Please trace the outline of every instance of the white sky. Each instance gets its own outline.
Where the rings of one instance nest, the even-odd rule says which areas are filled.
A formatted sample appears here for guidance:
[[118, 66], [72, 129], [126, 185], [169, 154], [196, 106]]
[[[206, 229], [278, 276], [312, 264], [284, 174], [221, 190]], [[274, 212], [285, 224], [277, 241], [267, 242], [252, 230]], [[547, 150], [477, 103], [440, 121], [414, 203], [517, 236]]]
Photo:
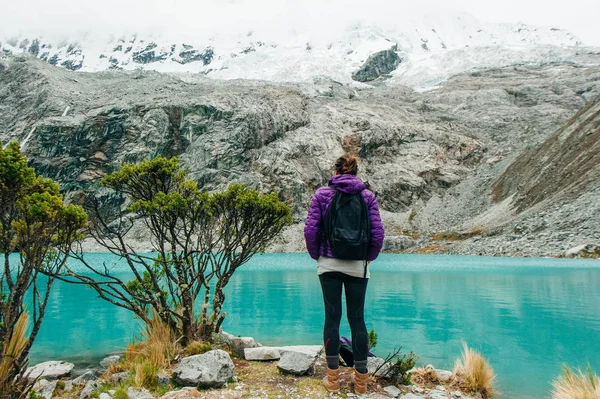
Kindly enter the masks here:
[[0, 37], [20, 34], [39, 34], [47, 36], [71, 36], [74, 32], [107, 33], [118, 35], [126, 32], [163, 31], [173, 31], [199, 33], [226, 32], [255, 29], [267, 25], [270, 29], [283, 30], [308, 28], [312, 31], [336, 30], [358, 20], [368, 20], [382, 25], [397, 24], [407, 16], [432, 12], [458, 11], [470, 13], [484, 21], [495, 22], [523, 22], [534, 25], [551, 26], [569, 30], [586, 44], [600, 46], [600, 0], [425, 0], [209, 0], [0, 0]]

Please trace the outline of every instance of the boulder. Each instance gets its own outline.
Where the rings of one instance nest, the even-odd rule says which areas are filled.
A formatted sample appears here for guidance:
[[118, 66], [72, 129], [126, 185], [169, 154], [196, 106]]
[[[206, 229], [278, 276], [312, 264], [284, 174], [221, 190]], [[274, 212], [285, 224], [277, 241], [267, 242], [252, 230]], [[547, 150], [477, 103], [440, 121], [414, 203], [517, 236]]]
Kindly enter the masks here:
[[244, 356], [246, 360], [277, 360], [281, 358], [282, 353], [287, 351], [303, 353], [309, 355], [317, 357], [323, 349], [323, 346], [313, 345], [300, 345], [296, 346], [269, 347], [247, 348], [244, 351]]
[[278, 348], [266, 347], [261, 347], [257, 348], [248, 348], [244, 349], [244, 358], [247, 360], [276, 360], [280, 359], [280, 352]]
[[88, 370], [87, 371], [80, 375], [76, 378], [71, 381], [73, 385], [86, 385], [87, 381], [92, 381], [96, 379], [94, 371]]
[[132, 387], [129, 387], [126, 392], [129, 399], [153, 399], [153, 396], [148, 390], [144, 389], [140, 390], [142, 391], [138, 391]]
[[111, 399], [111, 397], [108, 393], [104, 392], [99, 395], [99, 399]]
[[110, 365], [117, 364], [119, 363], [121, 359], [121, 355], [112, 355], [107, 357], [100, 361], [100, 366], [105, 369], [109, 368]]
[[229, 355], [224, 350], [212, 350], [203, 354], [183, 358], [173, 372], [173, 378], [178, 384], [206, 388], [223, 386], [229, 379], [233, 377], [234, 365]]
[[85, 386], [83, 390], [81, 392], [79, 398], [82, 399], [86, 399], [91, 398], [93, 393], [97, 391], [101, 386], [98, 382], [94, 381], [88, 381]]
[[28, 378], [33, 379], [42, 378], [50, 380], [51, 379], [59, 379], [66, 376], [70, 374], [70, 373], [75, 366], [71, 363], [60, 361], [50, 361], [41, 363], [27, 369], [25, 374]]
[[418, 394], [412, 393], [408, 393], [406, 394], [401, 396], [400, 399], [422, 399], [425, 397], [423, 396]]
[[281, 371], [292, 374], [297, 375], [311, 374], [313, 371], [313, 366], [317, 358], [318, 354], [299, 351], [293, 351], [287, 350], [281, 352], [281, 356], [277, 366]]
[[35, 390], [37, 394], [38, 397], [41, 397], [47, 399], [51, 399], [56, 388], [58, 382], [57, 380], [51, 381], [47, 381], [49, 380], [42, 379], [36, 384], [37, 388]]
[[396, 386], [391, 385], [383, 388], [384, 391], [390, 395], [395, 398], [399, 397], [402, 393]]
[[231, 337], [229, 346], [236, 354], [240, 355], [244, 355], [244, 350], [247, 348], [255, 348], [263, 346], [258, 343], [251, 337]]

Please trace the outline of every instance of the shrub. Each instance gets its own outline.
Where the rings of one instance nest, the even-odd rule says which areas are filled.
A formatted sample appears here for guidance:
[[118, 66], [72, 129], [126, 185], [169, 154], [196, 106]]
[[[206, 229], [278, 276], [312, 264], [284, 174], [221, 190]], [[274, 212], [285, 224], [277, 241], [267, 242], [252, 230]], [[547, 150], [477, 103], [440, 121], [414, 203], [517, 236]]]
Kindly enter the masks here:
[[197, 341], [193, 341], [188, 344], [184, 351], [185, 356], [190, 356], [205, 353], [213, 349], [211, 343], [209, 342]]
[[377, 368], [373, 374], [379, 378], [387, 380], [403, 385], [411, 385], [411, 375], [407, 372], [416, 366], [417, 356], [412, 351], [407, 354], [400, 355], [402, 348], [402, 346], [392, 352], [385, 358], [383, 363]]
[[589, 364], [588, 363], [586, 371], [579, 370], [581, 369], [574, 370], [565, 365], [563, 368], [563, 374], [555, 379], [553, 383], [552, 399], [600, 399], [600, 377], [594, 373]]
[[[81, 206], [65, 206], [57, 184], [52, 180], [36, 176], [33, 169], [27, 167], [27, 159], [20, 151], [19, 144], [12, 142], [4, 148], [0, 142], [0, 253], [3, 257], [4, 266], [0, 271], [0, 352], [2, 356], [0, 367], [0, 391], [3, 397], [14, 399], [27, 398], [33, 384], [22, 375], [26, 371], [29, 351], [34, 342], [41, 325], [54, 281], [64, 267], [73, 243], [83, 237], [78, 231], [86, 225], [87, 217]], [[26, 337], [27, 313], [26, 308], [31, 316], [31, 324]], [[45, 279], [39, 279], [40, 275], [45, 275]]]
[[[187, 172], [180, 168], [178, 159], [160, 157], [137, 165], [124, 164], [120, 170], [104, 177], [101, 184], [113, 194], [102, 202], [93, 194], [89, 195], [85, 205], [90, 215], [90, 234], [99, 244], [125, 260], [135, 277], [132, 281], [126, 282], [121, 280], [109, 270], [89, 264], [81, 252], [77, 257], [87, 269], [85, 273], [80, 274], [72, 270], [64, 278], [87, 284], [95, 290], [101, 298], [131, 311], [148, 325], [151, 311], [177, 335], [182, 337], [183, 346], [195, 340], [210, 341], [214, 333], [218, 332], [225, 317], [222, 308], [225, 298], [224, 289], [236, 270], [265, 248], [282, 229], [292, 221], [289, 207], [280, 201], [276, 194], [262, 194], [243, 185], [232, 185], [225, 191], [210, 194], [199, 189], [197, 183], [187, 178]], [[137, 219], [146, 226], [151, 236], [154, 256], [138, 253], [126, 244], [132, 225], [132, 219]], [[202, 305], [196, 308], [198, 295], [204, 298]], [[130, 203], [126, 212], [121, 209], [122, 203]]]
[[476, 392], [480, 393], [483, 399], [493, 398], [498, 395], [494, 388], [496, 377], [493, 369], [482, 355], [469, 348], [466, 343], [463, 343], [463, 351], [462, 358], [456, 360], [455, 367], [453, 373], [453, 380], [454, 384], [463, 390], [470, 392]]

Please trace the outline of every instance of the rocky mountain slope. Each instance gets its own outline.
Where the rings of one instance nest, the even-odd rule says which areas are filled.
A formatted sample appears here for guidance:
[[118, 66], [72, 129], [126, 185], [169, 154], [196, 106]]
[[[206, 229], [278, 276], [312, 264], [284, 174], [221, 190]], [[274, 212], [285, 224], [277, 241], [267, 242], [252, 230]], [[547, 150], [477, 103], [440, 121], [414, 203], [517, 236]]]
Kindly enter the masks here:
[[[327, 181], [334, 159], [346, 151], [361, 156], [361, 177], [369, 182], [381, 205], [388, 236], [386, 249], [479, 254], [557, 255], [567, 248], [600, 239], [598, 185], [585, 177], [593, 176], [599, 162], [590, 143], [597, 143], [597, 99], [600, 94], [600, 54], [583, 50], [568, 62], [516, 65], [457, 74], [432, 91], [420, 92], [390, 81], [369, 86], [346, 85], [323, 77], [311, 83], [275, 83], [247, 80], [218, 81], [198, 75], [174, 75], [148, 71], [83, 73], [57, 68], [32, 57], [6, 57], [0, 70], [0, 141], [18, 140], [37, 171], [60, 181], [69, 198], [78, 198], [83, 190], [94, 186], [100, 177], [116, 169], [124, 161], [134, 162], [159, 154], [180, 157], [192, 175], [206, 190], [220, 189], [232, 182], [243, 182], [264, 191], [276, 190], [293, 209], [295, 223], [272, 250], [303, 250], [302, 223], [313, 191]], [[572, 195], [544, 198], [544, 204], [522, 200], [537, 183], [526, 176], [542, 176], [547, 164], [565, 165], [572, 176], [583, 176]], [[579, 148], [590, 149], [586, 158], [575, 164], [568, 161], [580, 153]], [[136, 237], [142, 244], [145, 236], [141, 228]], [[581, 128], [563, 127], [574, 120]], [[569, 188], [559, 181], [555, 187]]]

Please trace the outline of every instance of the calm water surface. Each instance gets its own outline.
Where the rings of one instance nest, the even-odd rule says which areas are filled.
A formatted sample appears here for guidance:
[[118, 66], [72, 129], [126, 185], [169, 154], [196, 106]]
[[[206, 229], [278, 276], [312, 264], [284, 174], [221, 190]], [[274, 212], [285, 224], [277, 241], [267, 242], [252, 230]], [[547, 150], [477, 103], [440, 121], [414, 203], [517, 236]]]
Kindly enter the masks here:
[[[379, 343], [374, 352], [383, 357], [396, 346], [416, 352], [422, 365], [431, 363], [441, 368], [452, 368], [454, 360], [460, 353], [463, 340], [483, 353], [490, 361], [498, 374], [499, 388], [506, 398], [547, 398], [551, 380], [558, 374], [563, 363], [581, 367], [587, 362], [600, 372], [600, 261], [443, 256], [383, 255], [372, 265], [366, 305], [366, 325], [379, 333]], [[252, 336], [264, 344], [320, 344], [323, 318], [322, 299], [314, 262], [305, 254], [269, 254], [256, 257], [236, 273], [226, 290], [224, 329], [236, 335]], [[122, 350], [139, 333], [140, 325], [129, 312], [103, 301], [89, 288], [58, 282], [54, 287], [43, 325], [33, 348], [32, 362], [54, 359], [72, 360], [82, 366], [110, 352]], [[88, 254], [91, 260], [98, 262], [116, 260], [106, 254]], [[117, 261], [114, 270], [125, 270]], [[342, 327], [342, 334], [349, 335], [348, 327]]]

